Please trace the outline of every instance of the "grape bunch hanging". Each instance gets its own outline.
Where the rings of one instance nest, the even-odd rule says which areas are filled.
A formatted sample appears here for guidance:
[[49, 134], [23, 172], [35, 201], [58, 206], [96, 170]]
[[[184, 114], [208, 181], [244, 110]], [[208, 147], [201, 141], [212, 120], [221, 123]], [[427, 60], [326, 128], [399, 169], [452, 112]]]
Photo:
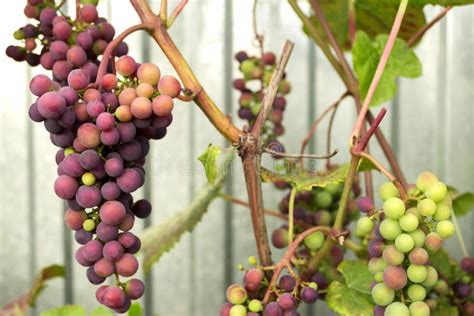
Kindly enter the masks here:
[[[101, 285], [96, 292], [96, 297], [99, 302], [118, 312], [125, 312], [131, 307], [131, 301], [140, 298], [145, 290], [143, 281], [132, 277], [138, 271], [138, 262], [134, 255], [141, 247], [140, 239], [131, 232], [135, 219], [148, 217], [151, 212], [151, 203], [145, 199], [134, 201], [132, 193], [142, 186], [145, 180], [144, 163], [150, 148], [149, 140], [165, 138], [168, 126], [172, 123], [172, 111], [175, 98], [181, 93], [181, 85], [177, 79], [168, 75], [162, 76], [158, 66], [148, 63], [140, 64], [127, 54], [128, 49], [125, 43], [118, 43], [114, 52], [119, 60], [101, 66], [97, 57], [103, 53], [115, 34], [114, 27], [103, 18], [99, 18], [95, 3], [82, 5], [76, 20], [62, 14], [53, 1], [29, 0], [25, 10], [26, 16], [37, 20], [37, 25], [29, 24], [15, 32], [15, 38], [24, 40], [24, 46], [11, 46], [7, 48], [6, 54], [18, 61], [26, 60], [32, 66], [40, 64], [47, 70], [52, 70], [52, 79], [42, 74], [34, 76], [30, 83], [30, 91], [38, 98], [29, 108], [29, 117], [36, 122], [42, 122], [49, 133], [51, 142], [59, 148], [56, 158], [58, 176], [54, 183], [54, 192], [68, 204], [65, 214], [65, 221], [68, 227], [75, 232], [75, 240], [81, 245], [75, 253], [76, 262], [87, 268], [86, 275], [91, 284], [103, 284], [108, 277], [115, 277], [115, 285]], [[41, 45], [39, 54], [34, 53], [37, 41]], [[101, 68], [107, 70], [101, 74]]]

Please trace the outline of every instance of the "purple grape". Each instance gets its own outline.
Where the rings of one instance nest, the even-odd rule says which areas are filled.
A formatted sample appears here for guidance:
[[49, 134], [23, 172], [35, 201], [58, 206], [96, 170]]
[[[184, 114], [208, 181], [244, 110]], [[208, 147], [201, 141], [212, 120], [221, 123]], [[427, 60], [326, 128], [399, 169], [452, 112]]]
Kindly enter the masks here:
[[63, 129], [57, 120], [49, 118], [44, 121], [44, 126], [47, 131], [51, 133], [56, 134], [60, 133], [64, 130]]
[[[109, 131], [114, 127], [115, 119], [112, 114], [105, 112], [98, 115], [96, 122], [97, 127], [103, 131]], [[119, 136], [120, 138], [120, 134], [118, 134]]]
[[37, 102], [38, 108], [39, 113], [45, 118], [59, 118], [64, 112], [66, 108], [66, 101], [59, 93], [55, 92], [47, 92], [39, 98]]
[[54, 9], [50, 8], [46, 8], [41, 11], [39, 19], [41, 23], [41, 24], [48, 25], [52, 25], [53, 20], [57, 15], [56, 11]]
[[95, 80], [97, 75], [98, 70], [98, 66], [95, 63], [91, 62], [87, 62], [80, 68], [84, 71], [89, 75], [91, 82]]
[[121, 158], [115, 158], [115, 157], [106, 160], [104, 167], [107, 174], [112, 177], [118, 177], [122, 174], [124, 169], [123, 164], [123, 162]]
[[123, 56], [128, 54], [128, 45], [124, 42], [120, 42], [117, 47], [115, 51], [116, 56], [119, 57]]
[[461, 266], [464, 271], [471, 274], [474, 274], [474, 258], [470, 257], [466, 257], [461, 260]]
[[91, 240], [85, 245], [83, 247], [82, 253], [85, 259], [92, 262], [95, 262], [101, 258], [102, 258], [103, 246], [103, 245], [100, 241], [96, 240]]
[[118, 200], [128, 209], [130, 208], [133, 202], [133, 196], [129, 193], [122, 193], [119, 198]]
[[141, 280], [137, 279], [131, 279], [125, 283], [125, 293], [130, 299], [135, 300], [140, 298], [143, 294], [145, 290], [145, 286], [143, 282]]
[[225, 303], [221, 305], [219, 312], [219, 316], [230, 316], [230, 311], [233, 306], [233, 304], [229, 303]]
[[135, 217], [133, 214], [129, 213], [127, 213], [124, 218], [119, 225], [119, 228], [123, 231], [128, 231], [133, 227], [135, 219]]
[[383, 241], [379, 240], [370, 240], [368, 244], [368, 250], [369, 256], [370, 258], [374, 257], [378, 257], [382, 256], [383, 248], [384, 250], [384, 245]]
[[40, 74], [35, 76], [31, 79], [29, 86], [30, 90], [34, 95], [39, 97], [46, 93], [50, 91], [52, 87], [52, 82], [46, 75]]
[[75, 196], [78, 189], [78, 185], [75, 179], [72, 177], [65, 175], [60, 175], [56, 180], [54, 184], [54, 190], [55, 192], [58, 196], [59, 197], [63, 199], [71, 199]]
[[126, 214], [126, 210], [123, 204], [117, 201], [106, 201], [100, 208], [100, 217], [103, 223], [110, 225], [118, 225], [122, 221]]
[[370, 197], [362, 196], [364, 197], [361, 197], [357, 198], [357, 206], [360, 211], [364, 213], [367, 213], [375, 208], [373, 202]]
[[140, 145], [136, 140], [133, 140], [133, 141], [119, 145], [118, 151], [122, 157], [125, 161], [133, 161], [139, 159], [141, 156], [142, 149]]
[[98, 100], [91, 100], [87, 105], [87, 111], [90, 116], [95, 118], [97, 116], [105, 111], [105, 106], [103, 102]]
[[115, 240], [118, 236], [118, 227], [116, 226], [108, 225], [102, 222], [97, 225], [96, 230], [97, 236], [101, 241], [106, 242], [113, 240]]
[[96, 7], [92, 5], [84, 5], [80, 10], [80, 12], [79, 13], [82, 20], [88, 23], [91, 23], [96, 21], [98, 17], [98, 13]]
[[136, 242], [139, 239], [133, 233], [129, 232], [123, 232], [125, 233], [121, 233], [118, 237], [118, 240], [125, 249], [131, 248]]
[[76, 153], [72, 153], [74, 154], [69, 155], [66, 157], [64, 159], [61, 163], [63, 169], [65, 173], [66, 174], [72, 177], [79, 177], [84, 173], [84, 169], [81, 167], [80, 162], [80, 155]]
[[75, 104], [78, 100], [78, 96], [76, 92], [73, 88], [67, 86], [63, 86], [58, 92], [66, 101], [67, 106], [71, 106]]
[[94, 269], [95, 268], [91, 266], [87, 269], [86, 274], [86, 276], [90, 283], [97, 285], [103, 283], [105, 280], [105, 278], [98, 275], [97, 274]]
[[106, 200], [111, 201], [109, 200], [114, 200], [118, 199], [121, 193], [120, 189], [116, 183], [114, 182], [107, 182], [102, 185], [101, 190], [102, 197]]
[[127, 123], [121, 123], [117, 125], [117, 128], [119, 132], [120, 136], [122, 142], [130, 142], [135, 138], [136, 134], [136, 128], [134, 124], [130, 122], [125, 122]]
[[279, 286], [283, 291], [288, 292], [292, 292], [296, 285], [296, 281], [292, 276], [288, 275], [285, 275], [281, 277], [279, 281]]
[[[90, 81], [90, 76], [83, 70], [79, 69], [75, 69], [70, 72], [67, 78], [68, 83], [73, 89], [77, 90], [81, 90], [85, 88], [89, 85]], [[53, 70], [54, 72], [54, 68], [53, 66]], [[90, 113], [89, 114], [92, 116]]]
[[69, 49], [69, 47], [66, 42], [60, 41], [55, 41], [51, 43], [49, 51], [54, 61], [58, 61], [63, 60], [67, 58], [67, 53]]
[[115, 272], [115, 268], [113, 263], [109, 261], [104, 258], [101, 258], [101, 259], [94, 263], [94, 270], [97, 275], [105, 278], [110, 276]]
[[45, 120], [45, 119], [39, 112], [37, 103], [33, 103], [30, 107], [28, 113], [31, 120], [35, 122], [41, 122]]
[[128, 169], [124, 169], [123, 173], [117, 179], [117, 183], [119, 187], [123, 192], [130, 193], [135, 191], [142, 185], [144, 180], [139, 172], [135, 169], [127, 168]]
[[385, 312], [385, 307], [381, 306], [375, 306], [374, 311], [374, 316], [384, 316]]
[[122, 246], [118, 241], [114, 240], [113, 240], [106, 243], [103, 248], [103, 257], [108, 260], [112, 262], [118, 261], [123, 256], [124, 250]]
[[296, 305], [296, 301], [294, 297], [289, 293], [284, 293], [279, 297], [278, 302], [279, 306], [283, 309], [285, 310], [289, 310], [293, 309]]
[[25, 57], [26, 62], [31, 66], [36, 66], [40, 64], [40, 55], [32, 53], [27, 53]]
[[99, 155], [95, 150], [89, 149], [81, 153], [79, 158], [79, 162], [82, 168], [87, 169], [85, 170], [90, 170], [96, 167], [100, 164], [101, 160]]
[[78, 45], [84, 49], [86, 49], [86, 50], [91, 48], [93, 43], [93, 39], [89, 33], [87, 32], [82, 32], [77, 35], [76, 40], [77, 45]]
[[102, 94], [102, 101], [106, 106], [112, 110], [115, 110], [118, 106], [118, 99], [114, 93], [110, 92], [106, 92]]
[[76, 241], [77, 242], [82, 245], [84, 245], [88, 242], [92, 240], [93, 236], [94, 235], [90, 232], [84, 230], [84, 229], [80, 229], [76, 231], [75, 232], [74, 237]]
[[125, 298], [124, 304], [119, 307], [114, 309], [115, 312], [119, 313], [123, 313], [127, 312], [130, 308], [131, 306], [131, 302], [130, 298], [126, 297]]
[[87, 61], [87, 55], [85, 51], [82, 47], [78, 46], [73, 46], [68, 50], [67, 55], [66, 57], [68, 62], [70, 62], [73, 66], [78, 67], [80, 67], [84, 65]]
[[140, 239], [136, 238], [134, 244], [130, 247], [126, 249], [127, 253], [133, 254], [137, 253], [140, 249], [141, 247], [141, 243]]
[[55, 61], [51, 53], [49, 52], [43, 53], [40, 59], [40, 63], [44, 69], [45, 68], [47, 70], [52, 70], [53, 64], [54, 66], [54, 61]]
[[75, 199], [69, 199], [71, 200], [67, 200], [67, 204], [69, 208], [73, 210], [78, 211], [82, 210], [82, 207], [78, 204], [77, 203]]
[[472, 292], [471, 285], [469, 284], [463, 284], [459, 282], [454, 285], [454, 290], [457, 297], [461, 299], [464, 299], [470, 296]]
[[264, 315], [269, 316], [283, 316], [283, 311], [279, 305], [275, 302], [270, 302], [265, 308], [265, 310]]
[[115, 267], [119, 275], [125, 277], [129, 277], [133, 275], [137, 272], [138, 268], [138, 262], [136, 258], [131, 254], [127, 253], [125, 253], [120, 260], [115, 263]]
[[[72, 130], [76, 121], [76, 116], [72, 108], [68, 107], [63, 114], [57, 121], [58, 125], [66, 129]], [[75, 137], [73, 133], [73, 141]], [[71, 133], [73, 132], [69, 131], [67, 131]]]
[[51, 134], [50, 137], [52, 143], [58, 147], [65, 148], [69, 147], [73, 145], [74, 138], [74, 134], [70, 131], [65, 131], [65, 132], [58, 134]]
[[87, 219], [87, 214], [83, 211], [76, 211], [69, 209], [65, 211], [64, 218], [66, 224], [70, 229], [75, 231], [81, 229], [82, 229], [84, 221]]
[[307, 304], [311, 304], [315, 302], [316, 301], [318, 297], [318, 293], [317, 290], [311, 287], [307, 286], [305, 286], [301, 291], [300, 295], [303, 302]]
[[65, 41], [71, 36], [72, 32], [72, 28], [67, 22], [63, 21], [60, 21], [56, 23], [53, 23], [53, 36], [59, 40]]
[[85, 208], [92, 208], [90, 207], [98, 206], [101, 201], [102, 196], [101, 198], [100, 190], [95, 186], [91, 186], [81, 185], [77, 191], [76, 196], [76, 200], [78, 204]]
[[92, 266], [94, 263], [86, 259], [85, 258], [83, 255], [83, 247], [85, 246], [82, 246], [76, 250], [75, 254], [75, 258], [78, 263], [83, 266], [86, 267]]
[[152, 208], [151, 204], [148, 200], [144, 199], [140, 200], [138, 200], [132, 207], [132, 212], [139, 218], [146, 218], [151, 214]]
[[57, 80], [61, 81], [67, 79], [70, 72], [71, 72], [73, 68], [72, 64], [67, 61], [63, 60], [58, 60], [53, 66], [53, 77]]

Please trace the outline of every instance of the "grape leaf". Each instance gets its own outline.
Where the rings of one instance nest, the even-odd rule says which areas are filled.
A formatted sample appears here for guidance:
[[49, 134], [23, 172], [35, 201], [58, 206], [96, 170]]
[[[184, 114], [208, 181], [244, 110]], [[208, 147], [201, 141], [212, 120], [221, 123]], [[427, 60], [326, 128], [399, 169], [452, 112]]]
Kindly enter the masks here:
[[353, 289], [342, 283], [334, 280], [328, 287], [326, 297], [326, 302], [331, 309], [340, 315], [345, 316], [372, 316], [374, 307], [370, 296]]
[[[356, 16], [356, 26], [357, 30], [363, 31], [373, 38], [380, 34], [389, 34], [397, 13], [400, 1], [391, 3], [386, 1], [360, 0], [355, 0], [354, 5]], [[417, 5], [411, 1], [407, 8], [398, 36], [400, 38], [407, 41], [420, 29], [426, 24], [426, 20], [422, 5]]]
[[99, 306], [91, 312], [90, 316], [114, 316], [114, 315], [111, 310], [106, 308], [107, 307]]
[[38, 296], [41, 292], [46, 286], [46, 281], [47, 281], [56, 277], [64, 277], [65, 273], [64, 267], [59, 265], [52, 265], [42, 269], [37, 275], [35, 280], [30, 290], [16, 298], [12, 301], [6, 304], [0, 311], [0, 316], [17, 316], [25, 314], [28, 310], [30, 306], [34, 305], [36, 300]]
[[[422, 74], [422, 66], [419, 60], [411, 48], [409, 48], [403, 40], [397, 38], [381, 79], [371, 102], [371, 107], [389, 100], [395, 95], [397, 89], [395, 79], [401, 77], [415, 78]], [[361, 97], [365, 98], [379, 61], [388, 38], [388, 35], [379, 35], [373, 40], [364, 32], [360, 31], [356, 33], [356, 39], [352, 51], [354, 68], [359, 80], [360, 86]]]
[[145, 272], [149, 272], [153, 264], [159, 260], [163, 254], [171, 250], [180, 239], [183, 234], [187, 232], [191, 232], [201, 219], [206, 212], [211, 202], [218, 197], [220, 191], [223, 185], [225, 178], [229, 172], [229, 166], [235, 154], [234, 150], [225, 155], [217, 176], [213, 185], [207, 184], [203, 190], [195, 196], [191, 204], [179, 212], [169, 217], [157, 225], [148, 228], [142, 232], [141, 236], [142, 244], [141, 251], [144, 255], [143, 262], [143, 267]]
[[213, 184], [216, 178], [217, 174], [217, 160], [220, 155], [221, 151], [221, 150], [220, 146], [213, 146], [209, 145], [206, 151], [199, 156], [198, 159], [202, 164], [205, 170], [205, 172], [207, 179], [210, 184]]
[[458, 316], [459, 314], [458, 309], [456, 306], [452, 306], [445, 296], [437, 299], [437, 302], [435, 310], [431, 312], [431, 316], [443, 316], [447, 315], [452, 316]]
[[133, 303], [131, 306], [131, 307], [128, 312], [128, 316], [142, 316], [143, 314], [142, 308], [140, 304], [138, 303]]
[[465, 215], [469, 212], [474, 208], [474, 193], [468, 192], [467, 192], [457, 196], [453, 201], [453, 210], [455, 214], [455, 215], [460, 216]]
[[346, 285], [350, 288], [366, 294], [370, 294], [371, 292], [370, 285], [373, 279], [373, 275], [369, 272], [367, 263], [360, 260], [343, 260], [337, 268], [343, 275], [345, 280]]
[[456, 281], [462, 273], [462, 271], [459, 265], [455, 260], [450, 258], [447, 252], [443, 248], [434, 254], [430, 254], [430, 258], [431, 264], [437, 271], [447, 278], [450, 283], [452, 283]]
[[76, 305], [65, 305], [67, 306], [63, 306], [52, 309], [41, 313], [40, 316], [86, 316], [86, 313], [83, 307]]

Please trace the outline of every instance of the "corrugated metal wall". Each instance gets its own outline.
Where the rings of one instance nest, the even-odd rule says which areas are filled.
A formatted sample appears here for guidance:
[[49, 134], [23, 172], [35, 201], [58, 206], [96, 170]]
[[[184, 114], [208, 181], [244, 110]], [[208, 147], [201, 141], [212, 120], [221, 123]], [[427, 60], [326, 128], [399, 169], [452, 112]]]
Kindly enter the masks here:
[[[38, 71], [10, 61], [1, 53], [0, 125], [1, 137], [0, 168], [0, 305], [27, 289], [36, 272], [43, 266], [54, 263], [65, 264], [69, 276], [64, 280], [54, 280], [39, 299], [36, 312], [65, 303], [81, 304], [91, 309], [95, 306], [94, 289], [85, 279], [84, 269], [71, 260], [75, 248], [69, 231], [65, 229], [62, 218], [64, 206], [54, 195], [52, 186], [56, 173], [54, 158], [55, 150], [42, 126], [29, 121], [26, 112], [32, 96], [26, 91], [29, 78]], [[474, 191], [474, 127], [474, 29], [474, 8], [455, 8], [443, 22], [433, 28], [416, 50], [423, 63], [424, 76], [415, 80], [401, 80], [398, 95], [389, 107], [389, 115], [381, 126], [394, 147], [408, 178], [412, 180], [421, 170], [432, 170], [448, 183], [463, 190]], [[242, 278], [235, 266], [256, 252], [248, 212], [243, 208], [216, 201], [195, 231], [185, 237], [172, 253], [165, 256], [146, 279], [149, 290], [143, 302], [147, 309], [165, 316], [196, 315], [214, 315], [224, 298], [226, 285]], [[200, 0], [191, 1], [172, 29], [171, 34], [203, 84], [225, 112], [236, 114], [237, 95], [232, 92], [231, 83], [237, 66], [232, 58], [233, 52], [242, 49], [252, 50], [251, 0]], [[288, 67], [288, 77], [294, 84], [284, 121], [286, 127], [285, 144], [289, 151], [297, 151], [302, 137], [317, 114], [342, 94], [344, 87], [318, 49], [302, 34], [298, 20], [284, 0], [262, 0], [259, 6], [259, 27], [264, 32], [267, 48], [279, 52], [286, 37], [295, 42], [296, 47]], [[148, 167], [148, 182], [139, 195], [151, 198], [155, 210], [150, 221], [138, 223], [136, 229], [158, 222], [187, 204], [205, 180], [196, 158], [209, 143], [226, 145], [195, 105], [182, 103], [175, 107], [175, 119], [166, 138], [153, 144]], [[127, 41], [136, 60], [156, 62], [167, 74], [172, 70], [155, 44], [143, 34], [134, 34]], [[333, 147], [343, 149], [335, 161], [343, 161], [348, 158], [344, 151], [355, 115], [354, 105], [346, 100], [337, 114]], [[118, 31], [138, 21], [128, 1], [106, 1], [100, 3], [101, 14], [110, 18]], [[10, 35], [22, 22], [23, 1], [12, 1], [1, 10], [1, 51], [12, 41]], [[233, 195], [246, 198], [242, 173], [239, 165], [226, 190]], [[463, 232], [470, 252], [474, 253], [473, 214], [462, 219]], [[266, 184], [264, 189], [266, 206], [275, 208], [281, 195]], [[325, 134], [318, 133], [310, 147], [313, 152], [325, 152]], [[330, 314], [322, 303], [308, 310], [308, 316]], [[462, 256], [454, 236], [448, 243], [453, 256]], [[432, 17], [440, 8], [428, 7], [428, 18]], [[381, 152], [374, 143], [373, 153], [382, 159]], [[276, 219], [269, 219], [270, 229], [279, 224]], [[159, 0], [151, 3], [158, 10]], [[377, 175], [377, 183], [383, 180]]]

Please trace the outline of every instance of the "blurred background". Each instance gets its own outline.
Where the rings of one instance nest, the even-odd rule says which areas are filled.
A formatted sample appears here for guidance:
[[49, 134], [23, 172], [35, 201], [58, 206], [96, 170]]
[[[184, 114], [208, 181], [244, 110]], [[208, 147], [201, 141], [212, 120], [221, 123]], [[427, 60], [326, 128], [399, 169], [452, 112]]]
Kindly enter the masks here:
[[[37, 273], [44, 266], [55, 263], [65, 265], [67, 278], [52, 280], [40, 298], [32, 315], [49, 308], [69, 303], [80, 304], [90, 311], [99, 304], [95, 301], [95, 288], [86, 281], [85, 269], [74, 262], [72, 255], [76, 247], [63, 221], [64, 204], [53, 193], [53, 182], [56, 176], [55, 149], [41, 124], [32, 123], [26, 114], [33, 97], [27, 90], [29, 79], [41, 70], [9, 60], [2, 52], [13, 41], [12, 32], [25, 23], [23, 13], [24, 1], [11, 1], [2, 8], [0, 23], [1, 35], [0, 143], [0, 306], [26, 291]], [[387, 105], [389, 112], [381, 126], [392, 145], [409, 181], [413, 181], [418, 173], [425, 170], [433, 171], [444, 181], [462, 191], [474, 191], [474, 10], [472, 6], [455, 8], [424, 37], [416, 52], [423, 64], [423, 76], [415, 80], [401, 79], [396, 99]], [[203, 220], [191, 234], [187, 234], [172, 252], [164, 256], [145, 279], [148, 292], [142, 303], [149, 312], [167, 316], [202, 315], [216, 315], [224, 297], [227, 285], [241, 281], [242, 274], [236, 267], [256, 252], [247, 209], [218, 200], [214, 202]], [[257, 53], [253, 42], [252, 19], [252, 0], [191, 0], [170, 31], [171, 35], [204, 86], [224, 112], [232, 115], [239, 126], [243, 124], [236, 116], [238, 94], [232, 91], [231, 81], [238, 73], [234, 53], [240, 50]], [[288, 152], [296, 152], [313, 119], [346, 90], [316, 45], [303, 34], [300, 22], [285, 0], [259, 0], [258, 25], [265, 38], [265, 49], [279, 53], [285, 39], [290, 38], [296, 45], [287, 70], [287, 76], [293, 87], [283, 121], [287, 131], [282, 139]], [[165, 139], [153, 143], [148, 165], [147, 184], [137, 195], [150, 198], [154, 208], [151, 220], [137, 222], [134, 229], [137, 233], [144, 227], [158, 223], [169, 215], [185, 207], [205, 182], [204, 173], [196, 158], [210, 143], [227, 146], [222, 138], [193, 103], [177, 103], [174, 112], [174, 121]], [[167, 75], [174, 72], [155, 43], [143, 33], [136, 33], [127, 39], [131, 54], [138, 62], [155, 62]], [[347, 100], [340, 106], [335, 123], [333, 147], [341, 149], [334, 162], [347, 161], [347, 142], [355, 117], [355, 105]], [[113, 23], [118, 33], [139, 20], [128, 1], [104, 0], [99, 4], [99, 12]], [[228, 193], [246, 200], [246, 192], [239, 163], [226, 188]], [[461, 218], [464, 237], [471, 255], [474, 251], [474, 215]], [[313, 153], [325, 153], [325, 127], [323, 123], [309, 146]], [[274, 209], [284, 194], [265, 184], [265, 206]], [[318, 302], [315, 306], [303, 311], [302, 315], [331, 315], [324, 303]], [[462, 254], [454, 236], [447, 244], [451, 254], [459, 259]], [[441, 8], [426, 6], [427, 21], [432, 18]], [[373, 155], [384, 161], [379, 147], [373, 142], [372, 147]], [[268, 218], [269, 231], [281, 224], [278, 219]], [[152, 7], [159, 10], [159, 1], [149, 1]], [[384, 179], [376, 174], [376, 186]], [[275, 259], [281, 253], [274, 251]], [[171, 7], [178, 1], [170, 1]]]

